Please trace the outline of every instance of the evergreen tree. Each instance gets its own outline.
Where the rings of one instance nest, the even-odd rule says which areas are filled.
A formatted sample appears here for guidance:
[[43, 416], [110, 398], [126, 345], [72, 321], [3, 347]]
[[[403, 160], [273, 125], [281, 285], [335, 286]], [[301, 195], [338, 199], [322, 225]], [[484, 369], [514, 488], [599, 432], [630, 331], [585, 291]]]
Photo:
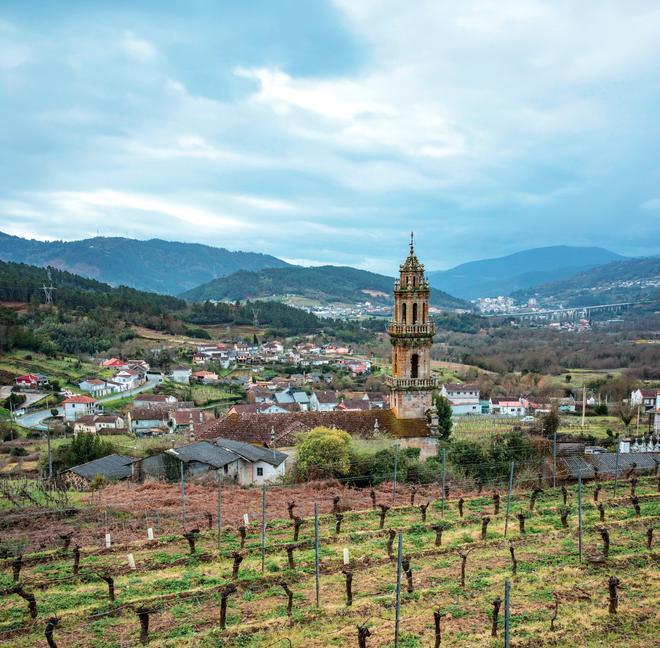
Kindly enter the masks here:
[[452, 427], [452, 415], [451, 406], [448, 400], [444, 397], [438, 394], [434, 395], [434, 403], [438, 418], [438, 434], [440, 438], [447, 440], [450, 439]]

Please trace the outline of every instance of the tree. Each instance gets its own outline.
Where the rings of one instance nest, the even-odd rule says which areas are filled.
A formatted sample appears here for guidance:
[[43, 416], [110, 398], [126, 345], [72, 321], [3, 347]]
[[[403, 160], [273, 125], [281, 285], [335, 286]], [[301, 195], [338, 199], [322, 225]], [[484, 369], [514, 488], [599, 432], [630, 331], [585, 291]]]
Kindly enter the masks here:
[[438, 418], [438, 436], [443, 439], [447, 440], [451, 437], [452, 423], [452, 415], [451, 406], [448, 399], [438, 394], [434, 395], [434, 403]]
[[84, 433], [80, 433], [73, 438], [70, 442], [59, 447], [55, 454], [54, 463], [57, 463], [60, 469], [65, 469], [91, 461], [108, 455], [114, 453], [114, 447], [110, 442], [95, 434]]
[[348, 474], [350, 467], [350, 453], [352, 441], [351, 436], [343, 430], [318, 427], [313, 429], [303, 436], [296, 445], [297, 455], [297, 467], [301, 476], [305, 478], [317, 476], [342, 476]]
[[543, 416], [541, 425], [543, 434], [546, 438], [550, 438], [554, 436], [559, 427], [560, 423], [560, 419], [557, 410], [553, 409], [549, 412]]
[[617, 410], [617, 414], [624, 424], [627, 432], [628, 432], [630, 423], [636, 414], [636, 410], [633, 406], [621, 404]]
[[567, 383], [571, 383], [572, 379], [572, 375], [570, 374], [566, 374], [565, 378], [565, 382]]

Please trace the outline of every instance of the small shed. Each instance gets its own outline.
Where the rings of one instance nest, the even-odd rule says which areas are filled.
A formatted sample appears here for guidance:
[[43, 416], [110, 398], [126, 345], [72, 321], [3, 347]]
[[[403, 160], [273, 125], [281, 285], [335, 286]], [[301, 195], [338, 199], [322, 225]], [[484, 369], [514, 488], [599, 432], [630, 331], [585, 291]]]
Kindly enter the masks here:
[[111, 454], [106, 456], [71, 468], [60, 473], [61, 477], [69, 487], [82, 489], [87, 487], [91, 481], [98, 477], [102, 477], [109, 481], [118, 481], [130, 478], [132, 474], [132, 468], [131, 464], [135, 461], [134, 457], [116, 454]]

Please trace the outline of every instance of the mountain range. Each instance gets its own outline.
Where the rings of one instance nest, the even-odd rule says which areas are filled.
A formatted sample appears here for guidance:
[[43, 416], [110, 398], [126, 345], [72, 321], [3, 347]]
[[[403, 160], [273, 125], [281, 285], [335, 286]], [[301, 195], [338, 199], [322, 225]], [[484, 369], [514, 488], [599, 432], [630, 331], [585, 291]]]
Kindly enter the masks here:
[[495, 297], [501, 295], [510, 295], [516, 291], [569, 277], [593, 267], [616, 261], [623, 261], [625, 257], [598, 247], [549, 246], [519, 252], [501, 257], [468, 262], [445, 271], [434, 271], [428, 272], [429, 281], [432, 286], [463, 299], [474, 299], [478, 297]]
[[[376, 304], [391, 304], [393, 300], [393, 290], [394, 278], [350, 267], [336, 266], [326, 266], [308, 267], [290, 266], [285, 268], [274, 268], [261, 270], [257, 272], [239, 271], [227, 277], [221, 277], [191, 290], [184, 292], [180, 296], [190, 301], [263, 299], [293, 296], [306, 299], [316, 303], [353, 303], [369, 301]], [[469, 304], [437, 289], [431, 289], [431, 304], [445, 308], [470, 308]]]
[[[384, 305], [392, 303], [393, 278], [359, 269], [339, 266], [300, 267], [266, 254], [228, 250], [199, 244], [172, 242], [158, 239], [140, 240], [116, 237], [98, 237], [84, 240], [41, 242], [0, 233], [0, 260], [24, 263], [43, 267], [50, 266], [115, 286], [125, 285], [135, 289], [180, 296], [188, 301], [264, 299], [287, 299], [300, 303], [352, 303], [368, 301]], [[574, 296], [586, 300], [588, 291], [607, 294], [607, 299], [633, 300], [652, 285], [658, 257], [647, 259], [629, 259], [608, 250], [596, 247], [552, 246], [527, 250], [501, 257], [468, 262], [446, 271], [432, 271], [427, 273], [432, 288], [431, 303], [439, 307], [461, 309], [471, 307], [465, 300], [488, 296], [509, 295], [522, 300], [530, 296], [567, 302]], [[634, 283], [624, 284], [628, 277]]]
[[175, 295], [220, 276], [225, 276], [240, 270], [259, 270], [270, 267], [287, 267], [287, 263], [273, 256], [251, 252], [233, 251], [199, 244], [172, 242], [158, 239], [140, 240], [117, 237], [99, 237], [75, 241], [55, 241], [45, 242], [17, 237], [0, 232], [0, 259], [44, 267], [49, 266], [114, 285], [125, 285], [141, 290]]

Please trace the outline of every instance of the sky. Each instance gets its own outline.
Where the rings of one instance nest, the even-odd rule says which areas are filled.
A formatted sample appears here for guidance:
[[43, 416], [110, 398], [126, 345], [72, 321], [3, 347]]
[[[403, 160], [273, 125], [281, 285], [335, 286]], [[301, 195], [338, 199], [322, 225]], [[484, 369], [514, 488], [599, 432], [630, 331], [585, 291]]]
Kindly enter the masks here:
[[632, 256], [660, 254], [660, 3], [655, 0], [461, 0], [300, 0], [74, 1], [4, 0], [0, 5], [0, 231], [31, 238], [72, 240], [98, 235], [187, 241], [272, 254], [295, 263], [349, 265], [392, 275], [406, 252], [410, 230], [415, 230], [417, 252], [428, 269], [445, 269], [463, 262], [551, 244], [594, 245]]

